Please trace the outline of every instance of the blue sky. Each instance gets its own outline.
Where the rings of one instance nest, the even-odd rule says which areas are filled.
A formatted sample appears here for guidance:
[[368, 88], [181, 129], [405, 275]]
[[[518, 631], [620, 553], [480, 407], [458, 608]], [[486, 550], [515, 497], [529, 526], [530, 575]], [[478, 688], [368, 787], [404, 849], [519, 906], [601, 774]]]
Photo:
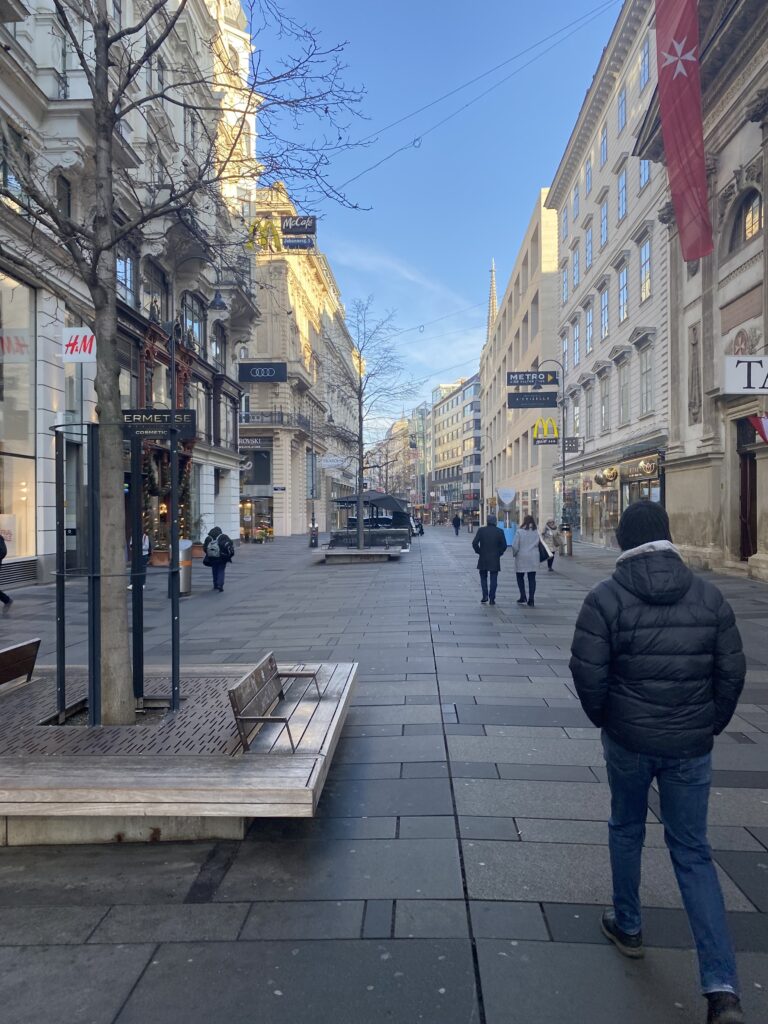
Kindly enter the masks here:
[[[496, 259], [498, 293], [501, 298], [539, 188], [549, 186], [583, 99], [620, 8], [618, 0], [580, 30], [411, 148], [349, 185], [348, 197], [370, 210], [350, 211], [329, 203], [319, 212], [318, 245], [328, 256], [346, 303], [373, 294], [378, 310], [396, 310], [399, 328], [417, 328], [401, 334], [399, 342], [410, 373], [423, 381], [421, 393], [425, 398], [435, 384], [475, 372], [484, 338], [491, 257]], [[318, 28], [325, 42], [347, 41], [348, 82], [364, 86], [363, 119], [355, 127], [362, 138], [556, 32], [600, 5], [600, 0], [549, 0], [545, 5], [523, 0], [485, 0], [481, 2], [402, 0], [374, 3], [369, 0], [294, 0], [289, 6], [293, 14]], [[335, 182], [344, 182], [413, 138], [532, 58], [529, 54], [381, 136], [375, 143], [339, 157], [333, 166]]]

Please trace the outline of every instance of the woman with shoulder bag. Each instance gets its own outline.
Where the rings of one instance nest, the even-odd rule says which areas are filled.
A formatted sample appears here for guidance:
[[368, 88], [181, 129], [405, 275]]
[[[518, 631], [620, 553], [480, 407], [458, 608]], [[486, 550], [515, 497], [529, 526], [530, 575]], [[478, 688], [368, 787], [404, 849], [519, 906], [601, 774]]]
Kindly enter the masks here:
[[551, 517], [546, 523], [545, 528], [542, 535], [542, 539], [549, 549], [551, 553], [547, 559], [548, 570], [553, 572], [553, 565], [556, 553], [562, 554], [562, 536], [557, 527], [555, 520]]
[[[526, 515], [520, 528], [516, 533], [512, 546], [512, 552], [514, 556], [517, 581], [520, 593], [518, 604], [526, 604], [530, 607], [534, 607], [534, 598], [536, 587], [536, 574], [540, 561], [547, 559], [549, 555], [549, 551], [543, 543], [534, 519], [531, 515]], [[527, 574], [528, 581], [528, 595], [526, 596], [525, 578]]]

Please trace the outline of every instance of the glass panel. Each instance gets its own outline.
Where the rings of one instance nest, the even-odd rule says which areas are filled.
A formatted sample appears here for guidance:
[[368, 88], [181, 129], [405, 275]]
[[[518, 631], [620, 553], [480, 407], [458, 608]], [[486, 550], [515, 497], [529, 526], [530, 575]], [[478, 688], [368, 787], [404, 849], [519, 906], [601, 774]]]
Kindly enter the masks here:
[[5, 540], [9, 558], [34, 556], [36, 552], [35, 527], [35, 460], [31, 458], [19, 458], [4, 455], [0, 457], [0, 532]]
[[34, 291], [15, 279], [0, 272], [0, 450], [25, 455], [35, 455], [35, 358]]

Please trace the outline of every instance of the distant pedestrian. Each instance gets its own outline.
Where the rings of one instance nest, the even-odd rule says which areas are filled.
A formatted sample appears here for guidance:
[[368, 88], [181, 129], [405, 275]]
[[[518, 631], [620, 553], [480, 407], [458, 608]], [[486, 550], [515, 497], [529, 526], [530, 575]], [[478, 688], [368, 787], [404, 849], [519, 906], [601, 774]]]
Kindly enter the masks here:
[[[521, 527], [516, 533], [512, 545], [512, 551], [515, 561], [516, 576], [520, 595], [517, 603], [535, 607], [536, 575], [540, 561], [540, 552], [539, 545], [541, 538], [535, 520], [531, 515], [526, 515], [523, 520]], [[528, 592], [527, 597], [525, 584], [526, 574], [528, 583]]]
[[[150, 559], [152, 551], [151, 539], [145, 531], [142, 535], [142, 561], [143, 571], [141, 576], [142, 590], [146, 585], [146, 569]], [[132, 548], [133, 538], [129, 538], [129, 559], [132, 554]], [[127, 589], [132, 591], [132, 582]]]
[[[500, 560], [507, 547], [506, 541], [503, 531], [497, 527], [497, 517], [490, 513], [487, 518], [487, 526], [478, 529], [472, 542], [473, 549], [479, 555], [477, 566], [480, 576], [482, 596], [481, 604], [489, 603], [494, 606], [497, 587], [497, 580], [500, 569]], [[488, 579], [490, 574], [490, 587]]]
[[547, 560], [548, 571], [553, 571], [553, 565], [556, 553], [562, 554], [562, 535], [558, 528], [554, 519], [550, 518], [546, 523], [542, 535], [542, 539], [551, 552], [551, 556]]
[[626, 957], [643, 956], [639, 883], [650, 785], [656, 781], [664, 833], [698, 953], [701, 987], [709, 1003], [707, 1024], [742, 1024], [736, 963], [720, 887], [706, 835], [713, 737], [723, 732], [735, 710], [745, 680], [746, 666], [741, 640], [732, 609], [718, 588], [690, 572], [671, 541], [668, 516], [662, 506], [646, 500], [631, 504], [622, 515], [616, 534], [621, 551], [612, 577], [596, 586], [585, 599], [576, 625], [570, 667], [581, 704], [593, 724], [601, 729], [612, 801], [609, 834], [614, 906], [602, 914], [602, 931]]
[[452, 524], [456, 535], [458, 538], [460, 532], [461, 524], [461, 520], [457, 513], [452, 520]]
[[213, 527], [203, 543], [205, 556], [203, 564], [212, 568], [213, 589], [223, 593], [226, 566], [232, 559], [234, 555], [234, 546], [232, 540], [218, 527]]
[[[13, 599], [4, 592], [0, 591], [0, 601], [3, 605], [3, 615], [6, 615], [10, 609], [13, 603]], [[7, 546], [4, 537], [0, 533], [0, 566], [2, 566], [2, 562], [7, 556]]]

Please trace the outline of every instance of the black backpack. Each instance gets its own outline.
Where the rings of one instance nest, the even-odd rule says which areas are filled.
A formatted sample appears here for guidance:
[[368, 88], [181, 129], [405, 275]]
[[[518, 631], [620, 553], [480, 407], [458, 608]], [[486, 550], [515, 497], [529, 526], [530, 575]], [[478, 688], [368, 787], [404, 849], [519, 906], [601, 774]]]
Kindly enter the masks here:
[[0, 533], [0, 562], [2, 562], [7, 555], [7, 546], [4, 537]]
[[219, 536], [219, 548], [221, 556], [231, 560], [234, 554], [234, 546], [232, 540], [225, 535]]

